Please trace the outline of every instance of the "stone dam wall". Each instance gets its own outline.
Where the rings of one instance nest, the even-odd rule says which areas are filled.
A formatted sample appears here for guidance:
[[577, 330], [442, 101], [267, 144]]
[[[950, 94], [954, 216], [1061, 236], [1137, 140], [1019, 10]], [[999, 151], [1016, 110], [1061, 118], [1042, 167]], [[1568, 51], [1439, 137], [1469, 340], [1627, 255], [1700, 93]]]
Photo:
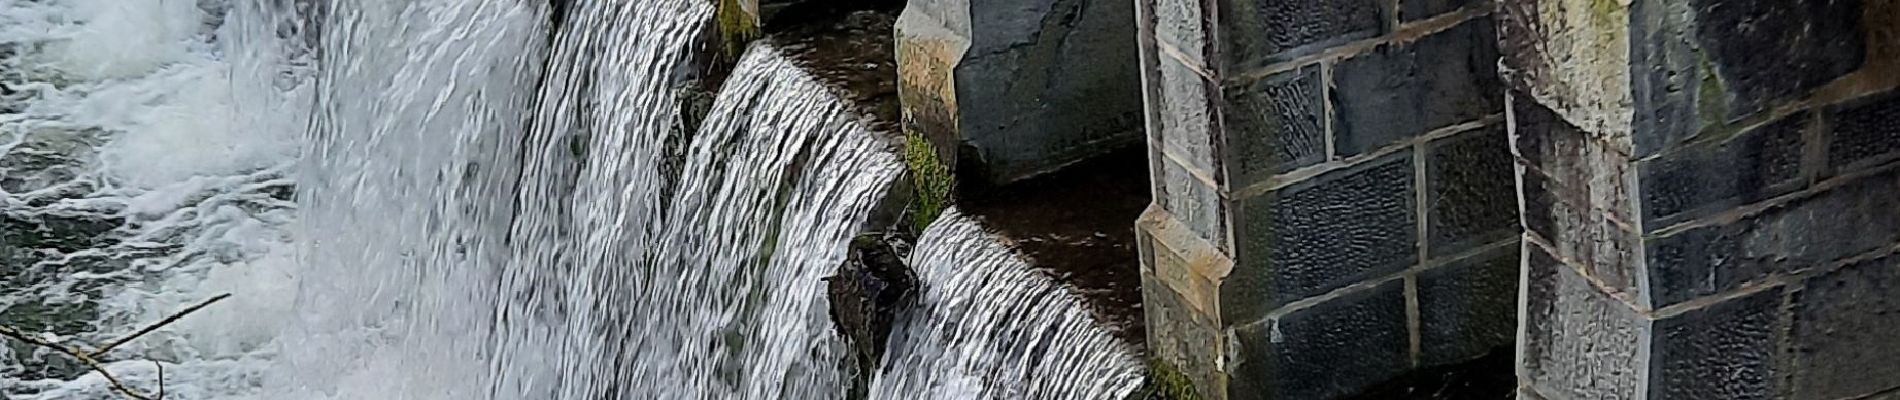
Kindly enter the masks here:
[[[1513, 383], [1489, 399], [1852, 399], [1900, 395], [1900, 0], [1035, 0], [781, 1], [737, 5], [770, 34], [811, 4], [888, 14], [888, 43], [815, 59], [875, 64], [841, 78], [888, 128], [895, 141], [918, 143], [930, 157], [911, 157], [913, 182], [947, 181], [898, 196], [891, 214], [928, 215], [918, 204], [961, 204], [1039, 267], [1087, 298], [1098, 316], [1145, 350], [1153, 378], [1145, 395], [1209, 399], [1350, 399], [1424, 372], [1463, 367]], [[1472, 360], [1509, 358], [1511, 369]]]

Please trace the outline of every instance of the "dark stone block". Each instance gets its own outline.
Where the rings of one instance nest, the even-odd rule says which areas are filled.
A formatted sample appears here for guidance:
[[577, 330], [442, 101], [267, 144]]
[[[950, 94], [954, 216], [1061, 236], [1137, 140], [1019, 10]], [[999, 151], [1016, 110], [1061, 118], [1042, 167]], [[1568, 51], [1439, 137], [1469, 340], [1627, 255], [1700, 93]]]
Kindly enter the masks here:
[[1397, 376], [1409, 366], [1409, 343], [1402, 281], [1394, 280], [1367, 290], [1340, 297], [1278, 318], [1238, 328], [1234, 333], [1238, 342], [1240, 359], [1236, 361], [1229, 391], [1230, 398], [1236, 400], [1267, 399], [1320, 399], [1341, 397]]
[[1249, 278], [1271, 283], [1264, 309], [1271, 309], [1292, 301], [1324, 293], [1371, 278], [1397, 272], [1416, 262], [1417, 235], [1411, 154], [1403, 153], [1368, 162], [1355, 168], [1332, 172], [1279, 190], [1238, 202], [1240, 248], [1234, 271], [1229, 275], [1260, 274]]
[[1460, 260], [1419, 274], [1417, 295], [1420, 309], [1421, 363], [1425, 365], [1443, 365], [1469, 360], [1497, 348], [1512, 346], [1515, 335], [1520, 257], [1520, 246], [1513, 244]]
[[1226, 63], [1234, 71], [1244, 71], [1310, 54], [1330, 46], [1385, 34], [1388, 11], [1381, 0], [1223, 0], [1218, 18]]
[[1661, 307], [1699, 297], [1728, 291], [1777, 271], [1814, 267], [1900, 242], [1900, 196], [1893, 195], [1900, 186], [1900, 169], [1858, 180], [1826, 192], [1770, 208], [1732, 223], [1698, 228], [1649, 240], [1647, 251], [1654, 305]]
[[1435, 141], [1427, 149], [1426, 176], [1429, 244], [1426, 251], [1429, 257], [1443, 257], [1513, 236], [1519, 226], [1514, 168], [1505, 131], [1500, 126], [1491, 126]]
[[1872, 160], [1886, 160], [1900, 151], [1900, 91], [1874, 98], [1828, 108], [1832, 116], [1833, 136], [1829, 148], [1830, 159], [1829, 164], [1831, 170], [1842, 171], [1863, 164], [1878, 162]]
[[1243, 187], [1278, 172], [1318, 163], [1325, 158], [1323, 86], [1320, 76], [1320, 65], [1314, 64], [1296, 70], [1274, 75], [1241, 87], [1230, 88], [1224, 92], [1229, 106], [1224, 110], [1229, 172], [1235, 187]]
[[1651, 398], [1663, 399], [1754, 400], [1771, 398], [1777, 393], [1776, 370], [1779, 354], [1777, 324], [1781, 320], [1782, 288], [1773, 288], [1654, 322], [1656, 336], [1652, 349], [1654, 381], [1650, 385]]
[[1519, 368], [1528, 384], [1538, 392], [1555, 398], [1604, 400], [1619, 399], [1635, 399], [1648, 371], [1648, 360], [1640, 358], [1642, 344], [1650, 338], [1651, 322], [1623, 303], [1600, 292], [1589, 281], [1536, 246], [1525, 244], [1527, 254], [1523, 338]]
[[1471, 3], [1471, 0], [1401, 0], [1399, 14], [1402, 22], [1411, 22], [1424, 19], [1457, 10]]
[[1342, 156], [1356, 155], [1409, 139], [1433, 130], [1473, 120], [1502, 111], [1502, 96], [1496, 68], [1497, 57], [1495, 34], [1490, 18], [1475, 18], [1450, 29], [1407, 43], [1382, 45], [1371, 52], [1343, 60], [1335, 69], [1335, 98], [1340, 125], [1336, 130], [1336, 148]]
[[1861, 26], [1862, 2], [1858, 0], [1814, 0], [1791, 2], [1745, 0], [1692, 0], [1696, 13], [1697, 37], [1725, 86], [1733, 96], [1728, 117], [1733, 119], [1759, 112], [1768, 105], [1811, 90], [1859, 68], [1866, 52]]
[[1861, 0], [1824, 0], [1793, 2], [1741, 0], [1671, 0], [1637, 2], [1631, 6], [1631, 53], [1635, 107], [1635, 144], [1637, 156], [1648, 156], [1704, 133], [1705, 128], [1725, 126], [1779, 103], [1790, 101], [1862, 66], [1866, 48], [1861, 25]]
[[1794, 342], [1794, 399], [1805, 400], [1852, 398], [1900, 387], [1900, 338], [1900, 277], [1900, 256], [1890, 255], [1883, 258], [1858, 263], [1809, 279], [1804, 290], [1795, 294]]
[[1744, 133], [1726, 142], [1700, 145], [1665, 154], [1659, 158], [1642, 162], [1639, 167], [1646, 230], [1652, 231], [1676, 223], [1798, 190], [1803, 149], [1802, 132], [1810, 120], [1808, 113], [1800, 113]]

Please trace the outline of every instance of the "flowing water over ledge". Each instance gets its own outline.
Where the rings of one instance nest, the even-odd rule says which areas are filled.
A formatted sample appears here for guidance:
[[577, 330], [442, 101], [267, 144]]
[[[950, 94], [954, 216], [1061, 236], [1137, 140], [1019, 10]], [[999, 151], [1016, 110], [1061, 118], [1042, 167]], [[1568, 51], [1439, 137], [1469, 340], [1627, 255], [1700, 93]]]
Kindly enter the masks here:
[[[557, 25], [540, 2], [427, 0], [330, 2], [318, 13], [298, 1], [0, 0], [0, 195], [0, 322], [93, 342], [120, 334], [214, 293], [234, 292], [231, 300], [109, 354], [112, 372], [140, 387], [153, 387], [155, 361], [164, 364], [169, 399], [370, 399], [831, 398], [842, 392], [842, 345], [826, 317], [820, 278], [832, 270], [903, 170], [861, 116], [769, 45], [754, 45], [737, 65], [696, 133], [682, 128], [676, 88], [699, 75], [710, 6], [699, 0], [575, 1]], [[960, 217], [935, 224], [912, 259], [925, 286], [920, 307], [905, 316], [874, 392], [879, 398], [1103, 398], [1124, 395], [1141, 382], [1131, 351], [1098, 329], [1072, 298]], [[0, 345], [0, 399], [111, 399], [102, 378], [33, 348]]]
[[883, 371], [874, 380], [873, 397], [883, 399], [1123, 399], [1141, 385], [1144, 372], [1134, 350], [1098, 323], [1081, 300], [1029, 265], [982, 226], [953, 207], [924, 232], [909, 260], [922, 285], [918, 307], [901, 315], [891, 337]]

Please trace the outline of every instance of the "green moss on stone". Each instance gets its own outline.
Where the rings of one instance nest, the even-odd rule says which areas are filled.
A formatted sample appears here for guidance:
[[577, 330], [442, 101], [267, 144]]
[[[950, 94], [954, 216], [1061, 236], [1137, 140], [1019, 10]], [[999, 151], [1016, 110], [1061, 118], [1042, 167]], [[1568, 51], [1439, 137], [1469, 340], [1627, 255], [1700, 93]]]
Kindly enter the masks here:
[[761, 37], [762, 33], [756, 18], [745, 11], [740, 4], [740, 0], [716, 0], [715, 17], [721, 40], [721, 55], [723, 59], [730, 63], [737, 61], [749, 43]]
[[939, 158], [937, 148], [918, 133], [906, 132], [904, 143], [904, 160], [911, 174], [915, 202], [912, 212], [914, 228], [921, 231], [937, 218], [950, 203], [954, 180], [948, 168]]
[[1150, 359], [1149, 364], [1149, 398], [1165, 400], [1200, 400], [1201, 397], [1192, 380], [1186, 375], [1166, 362]]

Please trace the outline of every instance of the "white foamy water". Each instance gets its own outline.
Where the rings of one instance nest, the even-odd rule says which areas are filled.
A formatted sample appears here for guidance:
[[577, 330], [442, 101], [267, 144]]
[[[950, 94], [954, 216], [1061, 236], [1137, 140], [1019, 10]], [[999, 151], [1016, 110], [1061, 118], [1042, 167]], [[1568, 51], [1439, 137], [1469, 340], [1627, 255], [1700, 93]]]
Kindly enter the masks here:
[[[821, 284], [904, 168], [847, 105], [766, 45], [756, 45], [741, 59], [697, 133], [680, 128], [679, 89], [702, 72], [701, 45], [712, 11], [705, 0], [575, 0], [557, 30], [545, 2], [441, 0], [0, 0], [0, 203], [0, 323], [67, 335], [73, 344], [101, 343], [220, 292], [234, 297], [109, 354], [113, 374], [149, 391], [162, 364], [169, 399], [833, 399], [846, 384], [838, 369], [844, 346], [830, 327]], [[925, 308], [908, 315], [878, 393], [881, 398], [1102, 398], [1131, 390], [1123, 355], [1067, 296], [960, 222], [945, 222], [928, 234], [916, 259], [927, 284]], [[0, 345], [0, 400], [116, 399], [99, 376], [41, 350]], [[1102, 372], [1081, 380], [1053, 372], [1061, 368]], [[1044, 311], [1020, 315], [1002, 311], [1025, 307]]]
[[908, 260], [921, 282], [917, 308], [901, 314], [893, 328], [882, 371], [874, 378], [872, 399], [1122, 399], [1141, 386], [1144, 373], [1134, 350], [1096, 323], [1082, 302], [1043, 273], [1032, 270], [1019, 255], [1005, 247], [978, 223], [954, 208], [946, 210], [921, 236]]
[[[97, 344], [215, 294], [229, 292], [240, 298], [111, 352], [109, 368], [135, 385], [149, 388], [157, 374], [153, 361], [165, 363], [168, 399], [243, 397], [253, 392], [267, 365], [272, 341], [293, 308], [291, 266], [295, 206], [289, 200], [290, 178], [308, 105], [310, 67], [295, 36], [301, 31], [287, 3], [255, 2], [209, 5], [173, 0], [0, 1], [0, 85], [13, 93], [0, 96], [0, 212], [4, 212], [8, 281], [0, 283], [0, 319], [16, 325], [60, 328], [72, 343]], [[112, 398], [98, 374], [84, 374], [46, 351], [0, 346], [0, 397], [23, 399]], [[47, 242], [44, 235], [83, 239], [83, 244]]]

